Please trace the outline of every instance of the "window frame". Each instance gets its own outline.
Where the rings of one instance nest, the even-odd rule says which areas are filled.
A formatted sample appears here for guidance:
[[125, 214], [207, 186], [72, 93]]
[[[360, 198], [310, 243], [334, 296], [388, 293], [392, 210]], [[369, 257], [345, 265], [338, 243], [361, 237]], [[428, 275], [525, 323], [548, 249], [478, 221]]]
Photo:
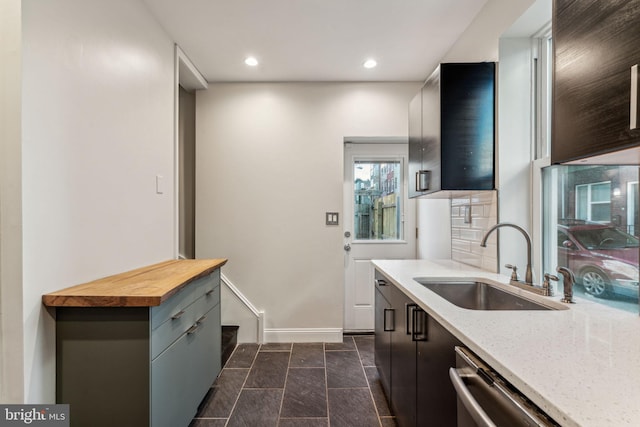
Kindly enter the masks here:
[[551, 142], [551, 113], [553, 60], [552, 23], [548, 22], [538, 31], [531, 36], [531, 48], [533, 69], [531, 82], [533, 90], [532, 105], [534, 114], [532, 118], [532, 148], [534, 159], [531, 164], [532, 225], [532, 239], [534, 243], [533, 261], [536, 277], [543, 277], [545, 265], [549, 265], [551, 257], [557, 257], [557, 248], [555, 242], [545, 252], [545, 247], [556, 239], [553, 234], [545, 235], [544, 218], [544, 194], [543, 169], [551, 166], [550, 152]]

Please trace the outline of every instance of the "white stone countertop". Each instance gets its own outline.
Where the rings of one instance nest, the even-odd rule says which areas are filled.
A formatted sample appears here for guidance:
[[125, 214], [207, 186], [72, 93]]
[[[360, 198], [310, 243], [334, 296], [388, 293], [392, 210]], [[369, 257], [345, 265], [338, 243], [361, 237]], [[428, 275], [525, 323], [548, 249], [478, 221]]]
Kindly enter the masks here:
[[411, 298], [500, 374], [563, 426], [601, 427], [640, 426], [640, 316], [577, 297], [567, 310], [539, 311], [477, 311], [457, 307], [415, 281], [416, 277], [435, 279], [477, 279], [506, 286], [511, 292], [556, 305], [568, 306], [560, 302], [561, 296], [545, 297], [508, 285], [509, 277], [488, 272], [449, 260], [373, 260], [374, 266]]

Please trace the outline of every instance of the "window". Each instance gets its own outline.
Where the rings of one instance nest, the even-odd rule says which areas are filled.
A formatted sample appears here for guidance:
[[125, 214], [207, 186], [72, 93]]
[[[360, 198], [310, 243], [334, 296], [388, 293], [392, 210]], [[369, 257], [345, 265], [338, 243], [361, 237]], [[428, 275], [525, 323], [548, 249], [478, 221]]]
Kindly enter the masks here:
[[640, 250], [639, 239], [631, 233], [638, 229], [637, 200], [638, 167], [632, 166], [552, 166], [543, 169], [543, 212], [544, 234], [547, 238], [543, 245], [545, 250], [545, 271], [554, 271], [557, 265], [568, 267], [576, 277], [575, 293], [585, 298], [635, 313], [638, 309], [638, 269]]
[[638, 167], [613, 165], [599, 166], [549, 165], [551, 137], [550, 128], [552, 64], [551, 51], [552, 42], [550, 37], [544, 36], [533, 41], [536, 58], [534, 62], [535, 114], [534, 134], [536, 160], [532, 164], [541, 181], [533, 182], [534, 190], [538, 188], [542, 228], [537, 235], [542, 242], [542, 271], [554, 272], [557, 266], [564, 266], [572, 270], [576, 278], [575, 294], [584, 298], [637, 314], [639, 294], [639, 266], [640, 246], [637, 235], [640, 230], [639, 223]]
[[402, 198], [402, 192], [399, 184], [401, 161], [354, 161], [354, 224], [355, 240], [401, 240], [401, 212], [400, 205]]
[[575, 218], [591, 221], [600, 222], [610, 222], [611, 218], [611, 182], [601, 182], [592, 184], [580, 184], [575, 186], [576, 208]]

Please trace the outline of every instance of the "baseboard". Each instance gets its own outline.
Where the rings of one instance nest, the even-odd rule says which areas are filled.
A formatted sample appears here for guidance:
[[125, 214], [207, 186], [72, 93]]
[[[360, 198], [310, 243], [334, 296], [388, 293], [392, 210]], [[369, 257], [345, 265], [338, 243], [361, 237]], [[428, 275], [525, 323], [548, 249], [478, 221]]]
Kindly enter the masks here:
[[343, 338], [343, 332], [342, 328], [294, 328], [290, 329], [264, 329], [264, 343], [301, 342], [342, 342]]

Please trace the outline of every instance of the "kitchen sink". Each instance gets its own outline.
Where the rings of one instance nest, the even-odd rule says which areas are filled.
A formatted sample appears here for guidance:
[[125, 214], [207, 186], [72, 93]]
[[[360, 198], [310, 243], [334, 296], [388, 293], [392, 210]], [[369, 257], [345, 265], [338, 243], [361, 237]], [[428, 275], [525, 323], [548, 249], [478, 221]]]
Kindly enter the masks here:
[[551, 304], [547, 305], [543, 303], [529, 299], [523, 296], [514, 294], [501, 289], [488, 283], [476, 281], [437, 281], [415, 278], [416, 281], [453, 304], [460, 307], [473, 310], [550, 310], [565, 309], [566, 307], [556, 307]]

